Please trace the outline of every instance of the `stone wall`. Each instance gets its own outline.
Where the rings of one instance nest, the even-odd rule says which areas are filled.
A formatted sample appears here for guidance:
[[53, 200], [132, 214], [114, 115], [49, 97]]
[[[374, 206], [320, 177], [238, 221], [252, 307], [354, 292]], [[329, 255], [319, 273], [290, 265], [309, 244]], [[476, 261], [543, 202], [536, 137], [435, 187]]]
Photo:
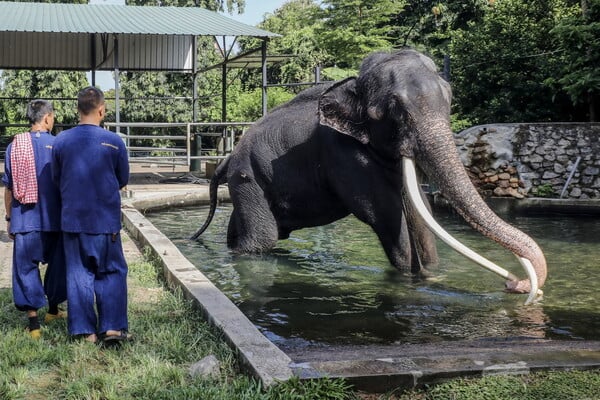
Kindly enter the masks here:
[[[493, 124], [472, 127], [455, 135], [457, 148], [473, 182], [484, 196], [539, 197], [558, 197], [580, 199], [600, 199], [600, 123], [548, 123], [544, 124]], [[569, 185], [565, 186], [570, 177]]]

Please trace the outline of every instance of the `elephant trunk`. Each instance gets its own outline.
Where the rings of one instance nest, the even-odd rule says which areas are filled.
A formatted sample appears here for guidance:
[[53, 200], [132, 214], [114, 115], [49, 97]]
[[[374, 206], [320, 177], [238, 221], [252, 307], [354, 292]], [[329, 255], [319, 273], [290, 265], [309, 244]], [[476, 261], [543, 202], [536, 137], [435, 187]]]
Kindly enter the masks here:
[[438, 186], [440, 191], [458, 213], [475, 229], [487, 237], [495, 241], [515, 254], [527, 270], [529, 262], [535, 274], [532, 279], [520, 280], [511, 279], [505, 284], [508, 291], [519, 293], [530, 292], [536, 286], [542, 287], [546, 279], [547, 273], [546, 261], [543, 253], [535, 241], [526, 234], [503, 220], [492, 211], [478, 193], [468, 176], [458, 154], [449, 125], [444, 119], [440, 118], [421, 130], [421, 134], [426, 128], [426, 134], [417, 135], [417, 148], [426, 150], [417, 155], [417, 162], [423, 170]]

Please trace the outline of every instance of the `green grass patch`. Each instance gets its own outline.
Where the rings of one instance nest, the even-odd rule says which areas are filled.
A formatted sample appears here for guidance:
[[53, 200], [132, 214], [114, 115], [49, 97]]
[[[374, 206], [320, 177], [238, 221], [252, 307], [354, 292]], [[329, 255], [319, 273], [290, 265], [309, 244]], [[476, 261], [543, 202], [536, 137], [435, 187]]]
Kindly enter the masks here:
[[[419, 400], [456, 399], [501, 399], [516, 398], [524, 400], [551, 399], [598, 399], [597, 393], [600, 386], [600, 374], [596, 371], [580, 371], [543, 373], [524, 376], [488, 377], [476, 380], [460, 379], [420, 390], [398, 391], [381, 395], [368, 395], [353, 391], [346, 382], [340, 379], [329, 379], [302, 381], [297, 379], [266, 389], [258, 382], [239, 371], [235, 355], [218, 333], [206, 323], [192, 303], [184, 298], [178, 290], [166, 290], [160, 275], [161, 267], [146, 253], [145, 259], [130, 264], [130, 297], [129, 308], [130, 328], [136, 339], [118, 350], [101, 348], [89, 343], [72, 339], [68, 336], [65, 321], [56, 321], [43, 327], [43, 339], [34, 342], [25, 332], [26, 317], [13, 307], [11, 290], [0, 288], [0, 400], [37, 400], [60, 399], [71, 400], [156, 399], [273, 400], [318, 399], [344, 400], [361, 399], [415, 399]], [[188, 372], [189, 366], [212, 353], [222, 362], [219, 378], [192, 378]]]

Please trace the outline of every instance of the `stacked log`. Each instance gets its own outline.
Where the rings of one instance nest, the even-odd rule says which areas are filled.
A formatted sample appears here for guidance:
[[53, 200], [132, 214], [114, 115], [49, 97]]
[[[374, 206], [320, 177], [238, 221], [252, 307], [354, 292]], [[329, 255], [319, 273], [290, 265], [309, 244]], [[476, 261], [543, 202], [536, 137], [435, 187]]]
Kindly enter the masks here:
[[[524, 183], [518, 178], [517, 169], [513, 166], [505, 166], [500, 167], [498, 170], [490, 170], [483, 172], [479, 171], [475, 183], [482, 195], [486, 196], [505, 197], [511, 197], [521, 199], [525, 197]], [[470, 171], [472, 172], [471, 176], [473, 176], [474, 171]]]

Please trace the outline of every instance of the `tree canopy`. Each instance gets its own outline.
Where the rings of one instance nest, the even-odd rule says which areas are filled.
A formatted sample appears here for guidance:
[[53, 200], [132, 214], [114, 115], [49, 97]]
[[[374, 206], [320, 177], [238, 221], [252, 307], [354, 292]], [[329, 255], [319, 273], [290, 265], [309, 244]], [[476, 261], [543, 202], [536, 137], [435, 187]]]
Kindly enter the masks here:
[[[420, 1], [390, 0], [290, 0], [264, 18], [259, 27], [283, 35], [269, 42], [269, 53], [291, 55], [290, 60], [269, 66], [268, 77], [269, 83], [293, 83], [313, 81], [316, 66], [320, 67], [322, 80], [336, 80], [356, 73], [362, 59], [375, 50], [389, 51], [407, 46], [413, 47], [432, 56], [453, 86], [453, 120], [457, 126], [477, 123], [598, 120], [600, 103], [600, 0], [424, 0]], [[189, 121], [191, 117], [191, 79], [189, 75], [178, 73], [125, 72], [121, 74], [122, 121]], [[50, 71], [4, 71], [0, 81], [0, 97], [74, 97], [78, 89], [87, 84], [84, 74]], [[256, 69], [228, 75], [228, 119], [240, 121], [254, 120], [260, 116], [260, 75]], [[220, 93], [220, 70], [199, 75], [199, 120], [219, 120], [222, 115]], [[188, 7], [198, 6], [217, 11], [243, 12], [245, 0], [160, 0], [161, 5]], [[24, 106], [17, 101], [2, 101], [0, 115], [6, 122], [22, 122]], [[199, 38], [200, 66], [212, 64], [218, 57], [212, 38]], [[304, 87], [294, 86], [285, 88], [269, 88], [269, 108], [289, 99]], [[60, 121], [74, 121], [76, 117], [72, 104], [56, 105]], [[244, 38], [239, 41], [237, 51], [241, 52], [258, 47], [258, 39]], [[126, 0], [129, 5], [157, 5], [159, 0]], [[162, 97], [172, 98], [157, 102]]]

